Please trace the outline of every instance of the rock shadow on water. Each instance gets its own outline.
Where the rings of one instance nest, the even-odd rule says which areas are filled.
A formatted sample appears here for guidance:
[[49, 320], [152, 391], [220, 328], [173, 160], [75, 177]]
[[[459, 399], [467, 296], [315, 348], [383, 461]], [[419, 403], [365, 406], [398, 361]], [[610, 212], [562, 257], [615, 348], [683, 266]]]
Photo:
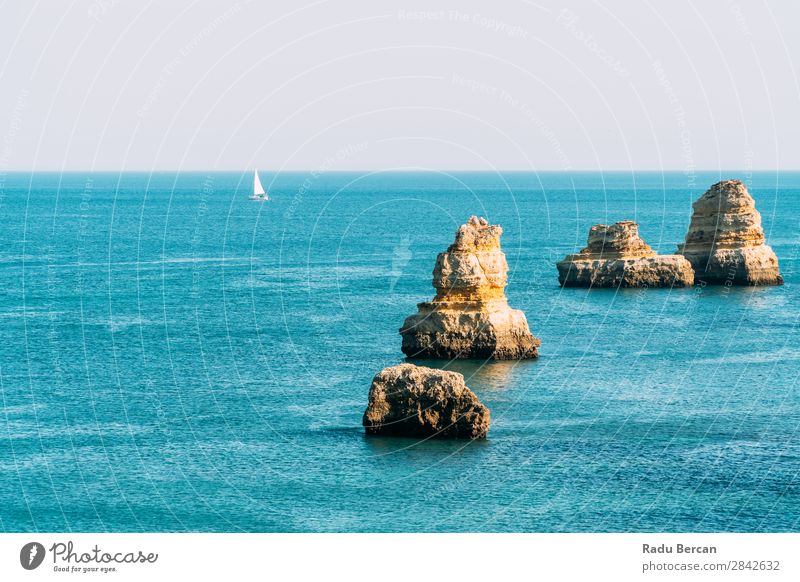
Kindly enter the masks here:
[[608, 307], [618, 302], [623, 306], [640, 304], [657, 302], [674, 301], [680, 302], [683, 298], [691, 296], [691, 291], [684, 288], [667, 289], [663, 288], [632, 288], [586, 287], [582, 288], [574, 287], [557, 295], [554, 301], [558, 312], [571, 315], [603, 315]]
[[375, 457], [405, 455], [408, 461], [423, 460], [427, 463], [435, 462], [454, 455], [462, 456], [484, 450], [491, 445], [491, 432], [485, 439], [449, 439], [430, 437], [423, 438], [399, 436], [368, 435], [361, 429], [361, 436], [365, 447]]
[[788, 287], [780, 286], [748, 286], [732, 285], [728, 286], [724, 285], [709, 285], [704, 287], [696, 287], [697, 292], [708, 298], [729, 298], [739, 303], [746, 304], [756, 300], [761, 301], [768, 297], [773, 301], [773, 298], [784, 297]]

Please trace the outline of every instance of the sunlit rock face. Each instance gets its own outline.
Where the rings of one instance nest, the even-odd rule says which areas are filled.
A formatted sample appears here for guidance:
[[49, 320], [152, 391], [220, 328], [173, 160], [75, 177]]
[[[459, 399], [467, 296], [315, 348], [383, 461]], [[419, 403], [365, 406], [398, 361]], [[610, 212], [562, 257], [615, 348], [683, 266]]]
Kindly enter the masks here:
[[463, 374], [408, 364], [402, 364], [384, 369], [374, 377], [369, 394], [368, 406], [364, 414], [362, 422], [368, 434], [415, 437], [458, 438], [476, 439], [485, 437], [490, 427], [490, 412], [466, 385]]
[[771, 248], [766, 245], [760, 214], [756, 209], [754, 200], [743, 183], [737, 180], [725, 180], [715, 184], [693, 204], [693, 214], [684, 244], [679, 245], [678, 252], [691, 262], [697, 280], [710, 284], [765, 285], [783, 285], [777, 257]]
[[505, 294], [508, 266], [500, 246], [501, 226], [488, 224], [485, 219], [473, 216], [457, 230], [455, 241], [446, 251], [438, 255], [433, 274], [433, 285], [437, 293], [432, 301], [418, 304], [418, 312], [406, 319], [401, 329], [403, 353], [412, 358], [465, 359], [517, 359], [538, 357], [537, 349], [541, 342], [531, 334], [524, 312], [509, 308]]
[[639, 237], [637, 222], [623, 221], [610, 225], [594, 225], [590, 230], [586, 247], [576, 254], [569, 255], [557, 264], [560, 285], [567, 287], [684, 287], [693, 285], [694, 277], [691, 265], [684, 257], [677, 255], [659, 255]]

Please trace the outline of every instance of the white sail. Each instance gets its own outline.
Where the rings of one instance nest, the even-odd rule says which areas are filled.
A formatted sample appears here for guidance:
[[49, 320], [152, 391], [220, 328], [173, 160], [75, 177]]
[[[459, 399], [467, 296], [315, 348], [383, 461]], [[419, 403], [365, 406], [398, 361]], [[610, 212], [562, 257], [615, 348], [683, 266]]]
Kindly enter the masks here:
[[265, 191], [263, 187], [259, 178], [258, 171], [254, 170], [253, 194], [254, 197], [259, 196], [265, 196]]

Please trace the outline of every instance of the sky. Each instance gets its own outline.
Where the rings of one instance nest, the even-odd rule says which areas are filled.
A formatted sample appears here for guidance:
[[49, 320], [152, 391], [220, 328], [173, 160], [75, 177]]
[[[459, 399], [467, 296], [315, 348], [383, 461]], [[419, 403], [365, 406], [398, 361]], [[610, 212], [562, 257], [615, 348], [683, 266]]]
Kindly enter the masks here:
[[618, 0], [563, 2], [513, 0], [481, 1], [271, 1], [0, 0], [0, 172], [19, 170], [238, 170], [256, 167], [265, 170], [623, 170], [800, 170], [800, 35], [796, 34], [800, 4], [793, 0], [622, 1]]

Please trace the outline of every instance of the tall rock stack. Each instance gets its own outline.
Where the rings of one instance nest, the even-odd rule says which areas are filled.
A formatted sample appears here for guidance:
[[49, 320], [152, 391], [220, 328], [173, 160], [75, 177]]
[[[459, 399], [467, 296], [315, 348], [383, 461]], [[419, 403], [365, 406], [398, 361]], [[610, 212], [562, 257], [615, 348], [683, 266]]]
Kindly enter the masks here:
[[760, 215], [751, 196], [742, 182], [737, 180], [725, 180], [715, 184], [693, 204], [693, 214], [684, 244], [679, 245], [678, 252], [690, 261], [694, 269], [696, 279], [710, 284], [773, 285], [783, 284], [777, 257], [771, 248], [766, 245]]
[[416, 358], [465, 359], [518, 359], [538, 357], [539, 340], [531, 335], [524, 312], [509, 308], [504, 291], [507, 284], [508, 265], [500, 246], [501, 226], [489, 225], [485, 219], [474, 216], [458, 229], [455, 241], [445, 252], [438, 255], [433, 274], [433, 284], [437, 293], [432, 301], [418, 304], [418, 313], [408, 317], [400, 330], [402, 337], [402, 350], [407, 356]]
[[569, 255], [557, 264], [560, 284], [565, 287], [680, 287], [692, 286], [694, 282], [694, 274], [691, 265], [684, 257], [677, 255], [659, 255], [639, 237], [637, 222], [629, 221], [622, 221], [609, 226], [602, 224], [592, 226], [588, 236], [587, 246], [577, 254]]

